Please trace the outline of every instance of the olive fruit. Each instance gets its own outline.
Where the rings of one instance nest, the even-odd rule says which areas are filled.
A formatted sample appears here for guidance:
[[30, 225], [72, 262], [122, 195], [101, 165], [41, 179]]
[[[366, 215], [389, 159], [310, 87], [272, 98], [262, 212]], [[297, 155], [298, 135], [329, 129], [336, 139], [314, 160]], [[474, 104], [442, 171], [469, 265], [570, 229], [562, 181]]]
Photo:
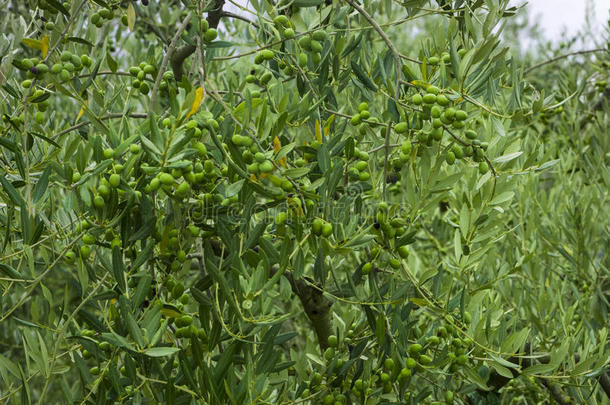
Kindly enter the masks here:
[[273, 171], [274, 167], [272, 162], [269, 160], [265, 160], [265, 161], [259, 164], [259, 170], [264, 173], [267, 173]]
[[426, 88], [426, 92], [430, 94], [438, 95], [440, 93], [440, 89], [437, 87], [433, 85], [431, 85]]
[[291, 28], [286, 28], [283, 32], [284, 37], [288, 39], [290, 39], [294, 38], [295, 34], [294, 30]]
[[431, 104], [435, 103], [436, 99], [437, 98], [435, 94], [428, 93], [424, 95], [422, 99], [425, 104]]
[[332, 224], [328, 223], [324, 223], [322, 227], [322, 234], [324, 237], [328, 237], [332, 234], [333, 230]]
[[64, 256], [64, 260], [67, 261], [65, 262], [71, 264], [75, 262], [75, 254], [74, 252], [70, 250], [71, 251], [67, 251]]
[[439, 94], [441, 95], [437, 95], [437, 99], [436, 102], [441, 106], [446, 106], [450, 104], [450, 100], [443, 94]]
[[408, 128], [408, 124], [405, 122], [399, 122], [401, 123], [397, 123], [394, 127], [395, 132], [400, 134], [403, 133], [407, 132]]
[[266, 50], [262, 50], [261, 53], [262, 57], [266, 60], [270, 60], [274, 58], [275, 54], [273, 50], [265, 49]]
[[209, 28], [204, 34], [204, 40], [207, 42], [211, 42], [216, 39], [218, 34], [216, 29], [212, 28]]
[[315, 218], [312, 223], [312, 231], [315, 235], [319, 235], [318, 236], [322, 234], [322, 227], [323, 229], [324, 222], [323, 220], [319, 218]]
[[331, 347], [336, 347], [338, 343], [338, 339], [336, 335], [330, 335], [328, 338], [328, 345]]
[[367, 262], [362, 266], [361, 273], [364, 275], [366, 275], [370, 273], [373, 268], [373, 266], [371, 262]]
[[409, 256], [409, 252], [407, 247], [403, 245], [398, 248], [398, 253], [401, 258], [405, 259]]
[[455, 118], [460, 121], [463, 121], [467, 119], [468, 117], [468, 115], [466, 111], [462, 110], [457, 110], [455, 113]]
[[478, 167], [480, 175], [481, 174], [485, 174], [489, 171], [489, 167], [487, 163], [488, 162], [483, 161], [481, 162], [480, 162]]
[[422, 352], [423, 347], [419, 344], [415, 343], [415, 344], [410, 345], [407, 350], [408, 350], [408, 353], [413, 356], [417, 355]]
[[121, 177], [119, 174], [113, 173], [109, 178], [109, 183], [113, 188], [117, 188], [120, 184]]

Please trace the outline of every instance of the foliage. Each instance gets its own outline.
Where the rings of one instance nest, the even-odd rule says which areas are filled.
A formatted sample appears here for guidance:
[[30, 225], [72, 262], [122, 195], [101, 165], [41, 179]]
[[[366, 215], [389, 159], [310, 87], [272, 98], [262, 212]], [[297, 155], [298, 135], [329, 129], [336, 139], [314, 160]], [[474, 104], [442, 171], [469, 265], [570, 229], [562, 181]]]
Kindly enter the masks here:
[[517, 12], [504, 1], [346, 1], [298, 0], [287, 2], [251, 1], [238, 15], [225, 11], [224, 1], [40, 1], [4, 2], [0, 15], [1, 83], [0, 188], [0, 399], [6, 403], [244, 404], [249, 403], [375, 404], [380, 403], [601, 403], [610, 396], [608, 320], [610, 282], [608, 271], [608, 191], [610, 187], [608, 123], [608, 51], [601, 49], [581, 54], [579, 67], [564, 56], [527, 67], [506, 47], [501, 28]]

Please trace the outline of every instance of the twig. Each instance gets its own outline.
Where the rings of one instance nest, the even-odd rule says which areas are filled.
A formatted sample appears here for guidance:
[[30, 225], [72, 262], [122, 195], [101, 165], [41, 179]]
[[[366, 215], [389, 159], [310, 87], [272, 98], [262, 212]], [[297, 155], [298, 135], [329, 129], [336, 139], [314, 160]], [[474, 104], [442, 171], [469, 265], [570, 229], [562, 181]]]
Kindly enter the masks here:
[[155, 104], [156, 100], [156, 96], [158, 92], [163, 74], [180, 38], [182, 33], [186, 28], [191, 19], [192, 15], [188, 14], [187, 16], [178, 28], [168, 48], [158, 72], [152, 92], [150, 97], [149, 110], [149, 115], [153, 111]]
[[390, 135], [392, 127], [392, 121], [390, 120], [387, 125], [386, 130], [384, 147], [385, 149], [384, 161], [383, 180], [382, 178], [383, 186], [383, 197], [384, 201], [387, 200], [386, 183], [388, 167], [389, 163], [390, 143]]
[[395, 62], [396, 67], [396, 75], [397, 75], [395, 87], [395, 94], [394, 99], [398, 101], [400, 94], [400, 83], [402, 79], [402, 71], [401, 56], [397, 49], [376, 21], [372, 17], [368, 12], [361, 7], [352, 0], [345, 0], [349, 5], [355, 9], [369, 22], [378, 33], [382, 39], [387, 45], [391, 52]]
[[600, 52], [608, 52], [608, 50], [601, 48], [597, 48], [595, 49], [578, 51], [562, 55], [556, 57], [543, 62], [537, 64], [530, 67], [523, 72], [524, 76], [536, 69], [543, 66], [571, 56], [586, 54]]
[[[83, 121], [57, 133], [51, 139], [55, 139], [65, 134], [82, 127], [87, 125], [91, 123], [90, 121]], [[106, 120], [116, 118], [121, 118], [126, 115], [122, 113], [112, 113], [107, 115], [100, 118], [100, 120]], [[133, 118], [147, 118], [149, 114], [141, 113], [132, 113], [127, 115], [128, 117]]]
[[227, 17], [237, 19], [246, 22], [251, 25], [258, 29], [259, 28], [260, 28], [258, 24], [257, 23], [252, 21], [245, 17], [231, 12], [226, 11], [222, 11], [221, 16], [222, 17]]

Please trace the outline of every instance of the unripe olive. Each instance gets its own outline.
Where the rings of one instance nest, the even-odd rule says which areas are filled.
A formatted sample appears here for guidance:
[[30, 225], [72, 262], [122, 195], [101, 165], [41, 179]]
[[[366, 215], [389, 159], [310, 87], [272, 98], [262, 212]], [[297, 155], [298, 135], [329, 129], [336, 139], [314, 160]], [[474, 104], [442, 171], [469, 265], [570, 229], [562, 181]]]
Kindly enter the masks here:
[[40, 124], [42, 124], [45, 120], [45, 116], [43, 112], [39, 111], [37, 111], [34, 116], [36, 122]]
[[120, 183], [121, 177], [119, 174], [113, 173], [109, 178], [109, 184], [114, 188], [115, 188], [119, 187]]
[[291, 28], [286, 28], [283, 32], [284, 37], [288, 39], [290, 39], [294, 38], [295, 34], [294, 30]]
[[261, 53], [262, 57], [266, 60], [270, 60], [274, 58], [275, 54], [273, 50], [267, 49], [265, 49], [261, 51]]
[[426, 90], [427, 93], [430, 94], [438, 95], [440, 93], [440, 89], [437, 87], [433, 85], [431, 85], [427, 87]]
[[51, 68], [51, 73], [55, 74], [59, 74], [62, 70], [63, 69], [63, 65], [60, 63], [55, 63]]
[[210, 28], [204, 32], [204, 40], [207, 42], [211, 42], [216, 39], [218, 34], [216, 29], [214, 28]]
[[322, 229], [324, 222], [323, 220], [319, 218], [315, 218], [312, 223], [312, 232], [316, 235], [321, 235], [322, 233]]
[[420, 354], [423, 349], [423, 347], [419, 344], [416, 343], [411, 345], [408, 348], [408, 352], [409, 354], [414, 356]]
[[460, 121], [463, 121], [467, 119], [468, 117], [468, 115], [466, 111], [462, 110], [457, 110], [455, 113], [455, 118]]
[[302, 69], [303, 68], [307, 66], [307, 55], [304, 53], [300, 53], [299, 56], [299, 65]]
[[450, 100], [443, 94], [439, 94], [441, 95], [437, 95], [437, 99], [436, 102], [441, 106], [446, 106], [450, 104]]
[[88, 258], [90, 254], [90, 247], [87, 245], [82, 245], [79, 250], [80, 252], [81, 257], [84, 259]]
[[75, 262], [75, 258], [76, 256], [74, 252], [70, 250], [71, 251], [67, 251], [64, 256], [64, 260], [68, 263], [71, 264]]
[[319, 41], [315, 40], [311, 40], [310, 45], [310, 50], [315, 53], [319, 53], [321, 52], [323, 48], [322, 45]]
[[436, 96], [436, 95], [429, 93], [428, 93], [424, 95], [422, 99], [425, 104], [431, 104], [435, 103], [437, 97]]
[[355, 166], [357, 170], [362, 171], [366, 170], [368, 167], [368, 163], [364, 161], [358, 161]]
[[409, 256], [409, 252], [407, 246], [401, 246], [399, 247], [398, 248], [398, 252], [400, 257], [404, 259], [405, 259]]
[[370, 273], [373, 267], [372, 263], [370, 262], [368, 262], [364, 264], [361, 270], [361, 273], [364, 275], [366, 275]]
[[328, 237], [332, 234], [333, 230], [332, 224], [328, 223], [324, 223], [322, 227], [322, 234], [324, 237]]
[[453, 165], [455, 162], [456, 157], [454, 153], [455, 152], [450, 151], [448, 153], [447, 151], [446, 161], [449, 165]]
[[312, 35], [312, 38], [317, 41], [321, 42], [325, 41], [328, 37], [328, 35], [326, 31], [322, 30], [317, 30], [319, 31], [315, 31]]
[[398, 377], [399, 380], [403, 381], [410, 377], [411, 375], [411, 369], [407, 368], [402, 368]]
[[266, 72], [261, 76], [260, 80], [262, 84], [266, 84], [273, 78], [273, 74], [270, 72]]
[[267, 173], [273, 171], [274, 167], [273, 163], [269, 160], [265, 160], [265, 161], [259, 164], [259, 170], [264, 173]]
[[302, 36], [298, 41], [299, 46], [304, 49], [306, 50], [310, 50], [311, 48], [311, 38], [308, 36]]
[[440, 118], [442, 112], [439, 106], [433, 105], [430, 111], [431, 116], [434, 118]]
[[428, 63], [431, 65], [437, 65], [440, 61], [439, 57], [435, 56], [428, 58]]
[[336, 335], [330, 335], [328, 338], [328, 345], [331, 347], [336, 347], [338, 343], [338, 339]]
[[433, 361], [432, 358], [426, 355], [421, 355], [419, 358], [419, 362], [423, 365], [427, 365], [431, 363]]
[[483, 161], [481, 162], [480, 162], [478, 167], [480, 175], [481, 174], [485, 174], [489, 171], [489, 167], [487, 163], [488, 162]]
[[399, 122], [401, 123], [397, 123], [394, 127], [395, 132], [400, 134], [403, 133], [407, 132], [408, 128], [408, 123], [404, 122]]

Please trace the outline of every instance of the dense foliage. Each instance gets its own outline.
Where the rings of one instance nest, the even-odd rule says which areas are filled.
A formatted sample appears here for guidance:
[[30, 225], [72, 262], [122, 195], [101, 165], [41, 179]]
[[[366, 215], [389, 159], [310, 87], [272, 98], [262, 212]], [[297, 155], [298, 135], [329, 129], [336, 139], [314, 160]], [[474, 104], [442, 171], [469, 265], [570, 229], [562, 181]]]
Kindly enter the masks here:
[[379, 404], [603, 403], [610, 397], [608, 314], [610, 306], [609, 211], [610, 169], [608, 46], [564, 56], [548, 46], [543, 57], [511, 51], [502, 31], [518, 11], [505, 0], [403, 1], [314, 0], [229, 2], [224, 1], [0, 0], [0, 345], [0, 399], [1, 403], [125, 404]]

